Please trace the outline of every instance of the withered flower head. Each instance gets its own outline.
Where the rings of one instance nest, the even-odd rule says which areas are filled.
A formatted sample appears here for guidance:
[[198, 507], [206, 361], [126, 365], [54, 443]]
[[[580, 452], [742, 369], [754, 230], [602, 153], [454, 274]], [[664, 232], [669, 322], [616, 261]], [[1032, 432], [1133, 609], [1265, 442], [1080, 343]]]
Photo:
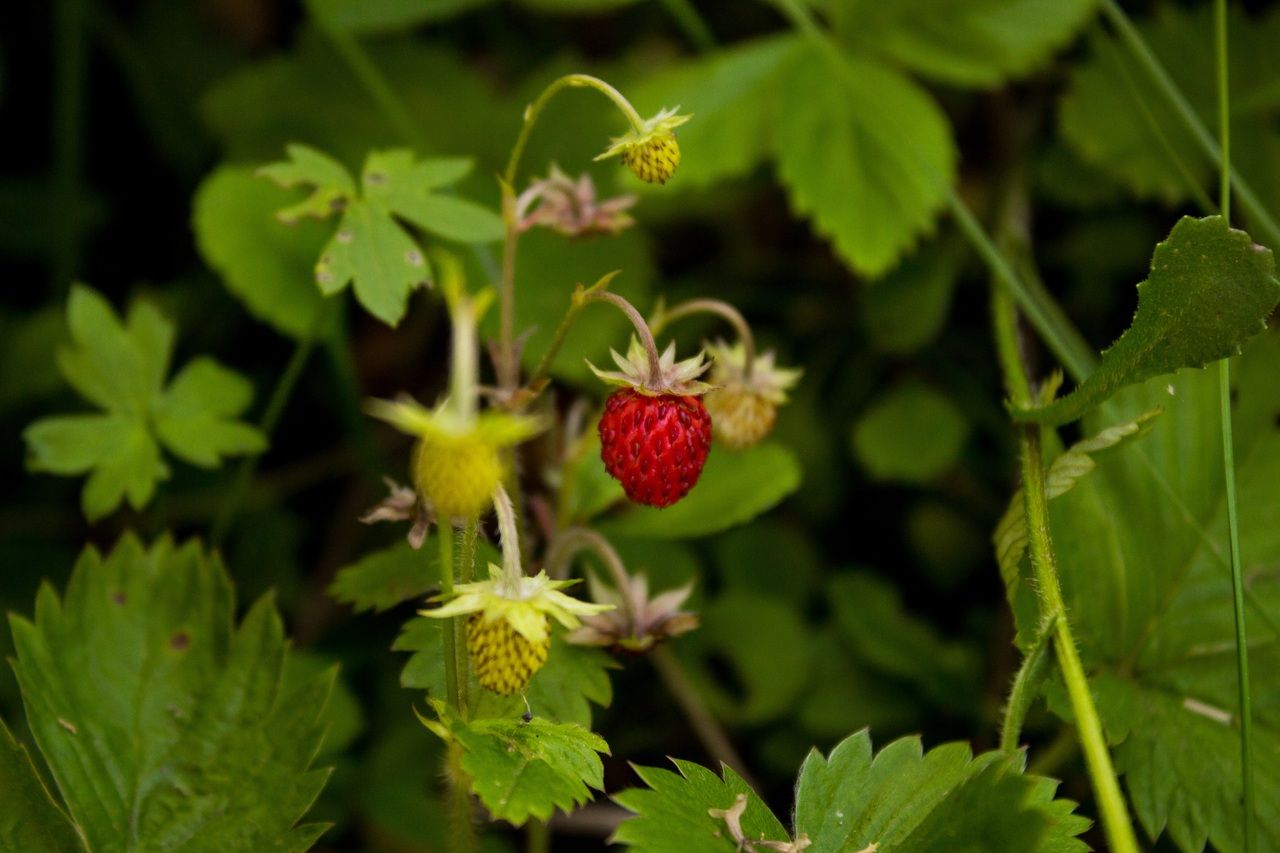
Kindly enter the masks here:
[[547, 227], [567, 236], [575, 237], [596, 234], [615, 235], [634, 224], [634, 220], [626, 211], [636, 203], [636, 196], [626, 195], [598, 201], [596, 188], [590, 176], [585, 172], [576, 180], [568, 176], [557, 165], [553, 165], [547, 178], [534, 180], [516, 200], [516, 212], [519, 229], [522, 233], [538, 226]]
[[603, 584], [593, 573], [587, 577], [592, 599], [598, 603], [614, 605], [614, 609], [604, 613], [583, 617], [581, 626], [567, 635], [566, 640], [574, 644], [606, 647], [618, 653], [642, 654], [662, 640], [688, 632], [699, 626], [697, 614], [678, 610], [692, 592], [693, 582], [650, 598], [647, 578], [642, 571], [629, 576], [626, 584], [621, 589]]
[[390, 478], [383, 477], [389, 491], [388, 497], [371, 507], [359, 520], [366, 524], [385, 522], [412, 521], [412, 525], [406, 537], [412, 548], [420, 549], [425, 541], [434, 518], [434, 513], [429, 505], [419, 497], [414, 489], [401, 485]]

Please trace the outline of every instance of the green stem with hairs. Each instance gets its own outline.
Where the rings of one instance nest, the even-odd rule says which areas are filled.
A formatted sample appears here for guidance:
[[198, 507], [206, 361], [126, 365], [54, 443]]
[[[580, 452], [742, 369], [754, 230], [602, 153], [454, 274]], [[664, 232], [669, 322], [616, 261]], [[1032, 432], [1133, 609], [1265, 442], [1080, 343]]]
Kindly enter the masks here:
[[[446, 694], [448, 703], [455, 712], [462, 714], [460, 673], [458, 663], [458, 644], [457, 617], [451, 617], [446, 620], [443, 634], [446, 677]], [[437, 535], [439, 551], [441, 598], [447, 600], [454, 595], [454, 559], [453, 555], [454, 533], [451, 523], [445, 522], [440, 528]]]
[[[1252, 709], [1242, 563], [1241, 557], [1233, 440], [1233, 418], [1231, 404], [1231, 365], [1229, 357], [1219, 360], [1218, 369], [1222, 450], [1230, 549], [1239, 705], [1244, 851], [1252, 853], [1256, 848], [1254, 776], [1252, 758]], [[1231, 208], [1230, 127], [1227, 14], [1226, 0], [1215, 0], [1215, 45], [1221, 158], [1219, 192], [1219, 206], [1224, 219], [1229, 225]]]
[[734, 328], [744, 349], [744, 378], [750, 380], [757, 352], [753, 333], [747, 321], [736, 307], [722, 300], [711, 298], [699, 298], [684, 302], [670, 308], [662, 308], [650, 322], [651, 329], [655, 335], [667, 326], [679, 319], [698, 313], [707, 313], [717, 315], [728, 321]]
[[1048, 654], [1054, 633], [1054, 622], [1041, 623], [1031, 648], [1026, 653], [1015, 677], [1006, 705], [1000, 740], [1000, 749], [1007, 753], [1013, 753], [1019, 748], [1022, 730], [1027, 714], [1039, 695], [1049, 671], [1050, 658]]

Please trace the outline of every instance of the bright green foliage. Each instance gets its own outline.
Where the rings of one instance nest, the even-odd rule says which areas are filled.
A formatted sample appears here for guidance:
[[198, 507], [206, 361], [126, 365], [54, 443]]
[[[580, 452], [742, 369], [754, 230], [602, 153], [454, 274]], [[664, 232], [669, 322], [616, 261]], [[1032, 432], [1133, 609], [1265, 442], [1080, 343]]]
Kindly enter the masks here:
[[708, 809], [730, 809], [739, 795], [747, 796], [746, 809], [741, 819], [741, 826], [745, 836], [752, 839], [787, 840], [788, 836], [782, 825], [748, 785], [731, 768], [723, 767], [723, 780], [710, 770], [694, 763], [677, 759], [672, 761], [680, 772], [648, 767], [635, 767], [636, 772], [648, 787], [624, 790], [612, 797], [616, 802], [635, 813], [635, 817], [621, 824], [611, 840], [627, 845], [635, 853], [729, 853], [742, 849], [730, 839], [724, 820], [709, 816]]
[[924, 384], [913, 381], [893, 389], [873, 404], [854, 425], [852, 440], [854, 452], [862, 466], [876, 479], [921, 483], [945, 473], [957, 462], [969, 430], [969, 424], [963, 412], [943, 394]]
[[890, 3], [877, 0], [837, 0], [833, 3], [842, 39], [857, 49], [873, 51], [940, 82], [964, 86], [990, 87], [1008, 78], [1024, 76], [1047, 63], [1054, 52], [1068, 43], [1093, 14], [1096, 0], [899, 0]]
[[402, 602], [425, 595], [440, 579], [438, 551], [433, 548], [415, 549], [406, 542], [400, 542], [389, 547], [366, 555], [356, 562], [339, 570], [328, 592], [338, 600], [352, 605], [357, 612], [367, 610], [382, 612]]
[[797, 50], [797, 38], [791, 35], [749, 41], [656, 74], [643, 76], [627, 93], [644, 116], [654, 114], [661, 108], [679, 105], [682, 111], [694, 115], [696, 119], [678, 130], [682, 159], [677, 178], [661, 190], [702, 187], [727, 179], [744, 176], [760, 165], [772, 151], [776, 114], [780, 100], [779, 73]]
[[[1136, 816], [1153, 837], [1163, 831], [1184, 851], [1200, 851], [1206, 836], [1217, 850], [1240, 851], [1240, 775], [1234, 633], [1216, 371], [1188, 371], [1120, 392], [1105, 413], [1091, 415], [1085, 426], [1096, 429], [1101, 418], [1134, 418], [1158, 404], [1166, 407], [1145, 438], [1108, 454], [1093, 473], [1050, 504], [1050, 518], [1066, 602], [1109, 738], [1118, 743], [1114, 757], [1129, 790]], [[1280, 427], [1280, 385], [1274, 381], [1280, 338], [1270, 333], [1250, 343], [1237, 365], [1238, 395], [1234, 421], [1242, 558], [1246, 571], [1246, 613], [1253, 674], [1254, 741], [1260, 850], [1280, 850], [1280, 683], [1273, 674], [1280, 670], [1280, 578], [1268, 568], [1280, 562]], [[1034, 630], [1034, 614], [1014, 608], [1023, 632]], [[1022, 585], [1029, 583], [1029, 566], [1023, 561]], [[1052, 705], [1066, 715], [1064, 700]]]
[[1056, 782], [1022, 774], [1022, 757], [992, 752], [973, 758], [967, 744], [947, 744], [924, 754], [918, 737], [897, 740], [873, 756], [870, 738], [865, 730], [842, 741], [827, 758], [813, 750], [802, 766], [797, 784], [793, 834], [789, 833], [734, 773], [726, 767], [723, 780], [697, 765], [676, 761], [682, 776], [663, 770], [636, 768], [649, 789], [626, 790], [614, 798], [639, 816], [622, 824], [614, 837], [642, 853], [707, 853], [737, 850], [725, 819], [708, 812], [730, 808], [739, 794], [747, 795], [741, 835], [750, 840], [786, 841], [808, 839], [814, 853], [854, 853], [865, 850], [952, 853], [959, 851], [1085, 851], [1087, 846], [1075, 838], [1090, 822], [1073, 814], [1074, 803], [1053, 799]]
[[1164, 242], [1157, 245], [1148, 278], [1138, 285], [1139, 304], [1130, 328], [1104, 353], [1097, 369], [1069, 395], [1035, 410], [1013, 409], [1014, 419], [1061, 425], [1079, 418], [1123, 387], [1186, 367], [1201, 367], [1239, 352], [1242, 343], [1266, 329], [1266, 319], [1280, 299], [1280, 283], [1274, 278], [1275, 266], [1271, 251], [1254, 243], [1246, 232], [1228, 228], [1220, 216], [1197, 219], [1182, 217]]
[[0, 718], [0, 845], [3, 849], [28, 853], [62, 853], [84, 849], [83, 842], [67, 815], [58, 807], [41, 779], [25, 747], [15, 741], [4, 721]]
[[346, 168], [328, 156], [304, 145], [288, 145], [289, 160], [262, 167], [258, 172], [286, 187], [305, 185], [312, 188], [307, 199], [278, 211], [278, 219], [290, 225], [306, 217], [325, 219], [341, 211], [338, 227], [315, 264], [315, 280], [324, 294], [334, 294], [352, 282], [357, 299], [372, 314], [392, 326], [404, 315], [411, 290], [430, 283], [431, 275], [421, 248], [397, 221], [397, 217], [445, 239], [481, 243], [498, 239], [502, 233], [501, 219], [487, 209], [463, 199], [433, 192], [456, 182], [470, 172], [470, 161], [457, 159], [415, 160], [411, 151], [400, 149], [370, 153], [365, 163], [359, 192]]
[[946, 322], [956, 281], [960, 257], [959, 243], [944, 243], [925, 247], [904, 260], [898, 268], [870, 286], [861, 288], [859, 293], [864, 313], [862, 319], [868, 337], [877, 349], [890, 354], [902, 355], [911, 353], [925, 346], [938, 336]]
[[192, 223], [198, 248], [206, 263], [220, 275], [226, 288], [255, 317], [290, 337], [301, 338], [311, 333], [325, 299], [313, 284], [313, 265], [326, 239], [326, 227], [314, 221], [301, 221], [291, 228], [279, 228], [272, 218], [282, 199], [280, 190], [254, 177], [248, 168], [223, 165], [204, 179], [194, 197]]
[[82, 506], [87, 518], [97, 520], [114, 510], [126, 498], [135, 509], [149, 502], [157, 482], [169, 477], [169, 468], [161, 453], [161, 445], [183, 460], [201, 467], [216, 468], [226, 456], [265, 450], [266, 440], [258, 430], [237, 420], [250, 404], [253, 389], [246, 379], [204, 356], [191, 361], [165, 386], [174, 344], [174, 326], [146, 301], [135, 301], [123, 324], [111, 305], [91, 288], [78, 285], [72, 288], [66, 312], [72, 344], [58, 351], [58, 365], [65, 378], [82, 396], [106, 410], [100, 413], [49, 417], [31, 424], [24, 433], [33, 470], [69, 476], [90, 473], [82, 494]]
[[[1167, 99], [1131, 53], [1111, 35], [1100, 34], [1092, 40], [1092, 58], [1073, 67], [1069, 88], [1060, 105], [1060, 123], [1065, 139], [1082, 158], [1133, 193], [1172, 204], [1191, 198], [1187, 182], [1206, 188], [1217, 171]], [[1275, 82], [1280, 71], [1280, 59], [1273, 47], [1280, 36], [1280, 13], [1250, 18], [1233, 3], [1229, 17], [1231, 108], [1231, 157], [1234, 168], [1256, 182], [1255, 189], [1265, 198], [1280, 186], [1274, 162], [1280, 140], [1275, 121], [1280, 109]], [[1212, 39], [1212, 5], [1207, 3], [1186, 7], [1174, 4], [1159, 7], [1157, 16], [1138, 24], [1139, 31], [1174, 82], [1213, 133], [1216, 126], [1216, 75]]]
[[608, 746], [604, 740], [581, 726], [571, 723], [555, 723], [536, 717], [527, 723], [518, 717], [463, 722], [452, 715], [442, 702], [433, 703], [440, 722], [423, 721], [440, 735], [456, 742], [462, 749], [461, 767], [471, 778], [471, 789], [494, 817], [519, 826], [532, 817], [546, 820], [556, 808], [568, 811], [589, 801], [592, 796], [589, 789], [603, 790], [603, 768], [598, 753], [608, 754]]
[[323, 824], [296, 825], [326, 782], [327, 771], [309, 768], [323, 735], [324, 710], [335, 678], [333, 668], [284, 692], [280, 679], [287, 652], [282, 625], [269, 598], [260, 599], [236, 628], [231, 586], [223, 566], [193, 542], [180, 547], [162, 539], [149, 549], [129, 535], [105, 558], [92, 549], [83, 552], [62, 599], [45, 585], [37, 597], [34, 621], [15, 615], [10, 618], [16, 649], [15, 665], [29, 724], [70, 814], [92, 849], [306, 850], [324, 830]]
[[[1051, 501], [1068, 492], [1084, 477], [1097, 468], [1096, 456], [1108, 450], [1144, 436], [1164, 409], [1157, 407], [1131, 420], [1109, 426], [1090, 437], [1077, 442], [1053, 459], [1046, 472], [1046, 492]], [[1031, 609], [1025, 612], [1035, 613], [1036, 604], [1034, 590], [1022, 586], [1020, 568], [1028, 543], [1024, 494], [1018, 488], [991, 536], [1009, 600]]]
[[927, 93], [903, 75], [871, 59], [847, 55], [845, 68], [833, 78], [832, 64], [813, 51], [805, 51], [789, 64], [779, 86], [806, 96], [784, 98], [779, 112], [776, 142], [779, 172], [795, 211], [811, 218], [816, 231], [832, 240], [835, 253], [855, 271], [872, 277], [886, 273], [933, 223], [934, 216], [945, 201], [954, 175], [956, 154], [946, 117]]
[[[688, 538], [718, 532], [747, 522], [773, 507], [798, 488], [800, 481], [799, 466], [791, 452], [780, 444], [765, 443], [738, 454], [714, 446], [697, 484], [687, 496], [675, 505], [660, 510], [632, 505], [616, 516], [601, 523], [600, 529], [609, 536], [672, 538]], [[593, 464], [602, 464], [597, 456]]]

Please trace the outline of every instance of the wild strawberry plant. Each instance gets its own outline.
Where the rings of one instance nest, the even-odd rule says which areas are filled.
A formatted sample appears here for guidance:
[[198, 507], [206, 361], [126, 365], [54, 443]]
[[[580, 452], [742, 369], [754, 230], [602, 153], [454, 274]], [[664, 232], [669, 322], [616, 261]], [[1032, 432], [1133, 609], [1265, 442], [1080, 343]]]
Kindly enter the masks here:
[[[225, 160], [201, 178], [191, 211], [196, 249], [238, 307], [293, 345], [263, 400], [253, 379], [198, 351], [228, 338], [227, 363], [249, 361], [196, 284], [157, 288], [122, 305], [73, 277], [82, 265], [76, 132], [84, 34], [100, 39], [152, 107], [164, 99], [145, 83], [182, 18], [151, 9], [144, 50], [109, 12], [59, 0], [59, 213], [65, 226], [48, 240], [59, 304], [4, 328], [1, 405], [38, 400], [62, 382], [80, 399], [19, 412], [34, 498], [62, 478], [80, 493], [74, 567], [60, 578], [47, 554], [12, 561], [40, 590], [8, 605], [14, 682], [1, 682], [0, 847], [16, 850], [509, 849], [592, 849], [608, 842], [644, 852], [1280, 850], [1279, 538], [1280, 342], [1265, 329], [1280, 297], [1276, 276], [1274, 15], [1255, 19], [1218, 1], [1135, 24], [1115, 0], [771, 3], [702, 19], [703, 3], [666, 2], [670, 22], [702, 55], [658, 61], [641, 43], [617, 63], [527, 55], [545, 32], [495, 41], [516, 59], [488, 77], [454, 49], [410, 34], [429, 24], [514, 32], [507, 12], [486, 5], [310, 0], [298, 43], [210, 84], [198, 110]], [[629, 15], [618, 2], [524, 0], [543, 14]], [[993, 626], [980, 644], [952, 606], [985, 584], [1005, 594], [963, 618]], [[344, 495], [297, 501], [323, 525], [285, 505], [338, 470], [354, 483]], [[813, 228], [798, 244], [770, 245], [785, 206]], [[1040, 266], [1079, 280], [1064, 308], [1039, 278]], [[160, 119], [156, 143], [181, 171], [192, 156]], [[857, 474], [842, 478], [829, 433], [846, 431]], [[855, 331], [841, 325], [849, 273], [860, 279]], [[917, 566], [896, 580], [867, 567], [874, 560]], [[764, 515], [785, 500], [809, 525]], [[337, 424], [345, 439], [336, 450], [312, 446]], [[1164, 204], [1134, 215], [1121, 193]], [[834, 281], [837, 310], [809, 295]], [[680, 226], [706, 220], [713, 230], [687, 239]], [[665, 245], [714, 262], [670, 260]], [[694, 750], [718, 766], [663, 755]], [[305, 550], [316, 572], [288, 567]], [[1089, 339], [1069, 318], [1090, 315]]]

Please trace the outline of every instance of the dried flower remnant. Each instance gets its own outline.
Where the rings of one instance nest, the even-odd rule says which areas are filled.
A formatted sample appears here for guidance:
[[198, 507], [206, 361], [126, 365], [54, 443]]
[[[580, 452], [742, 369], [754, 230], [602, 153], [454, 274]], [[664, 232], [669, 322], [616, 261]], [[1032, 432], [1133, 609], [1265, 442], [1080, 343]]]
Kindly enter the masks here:
[[371, 524], [382, 522], [392, 522], [409, 521], [413, 524], [405, 537], [414, 550], [420, 549], [426, 540], [430, 527], [434, 520], [434, 512], [431, 506], [412, 488], [404, 486], [389, 478], [383, 477], [389, 492], [388, 496], [367, 511], [359, 519], [362, 523]]
[[628, 654], [643, 654], [661, 641], [696, 629], [700, 623], [697, 615], [679, 609], [692, 593], [692, 583], [649, 597], [648, 580], [643, 571], [626, 577], [626, 583], [620, 588], [609, 587], [592, 575], [587, 576], [592, 600], [612, 605], [616, 608], [606, 613], [585, 617], [581, 626], [566, 637], [567, 641], [579, 645], [606, 647], [613, 651]]
[[536, 227], [547, 227], [567, 236], [578, 237], [599, 234], [615, 235], [634, 224], [634, 220], [626, 211], [637, 203], [634, 195], [624, 195], [605, 200], [598, 200], [596, 187], [590, 176], [584, 172], [576, 181], [553, 164], [547, 178], [535, 180], [516, 200], [516, 214], [519, 231], [524, 232]]

